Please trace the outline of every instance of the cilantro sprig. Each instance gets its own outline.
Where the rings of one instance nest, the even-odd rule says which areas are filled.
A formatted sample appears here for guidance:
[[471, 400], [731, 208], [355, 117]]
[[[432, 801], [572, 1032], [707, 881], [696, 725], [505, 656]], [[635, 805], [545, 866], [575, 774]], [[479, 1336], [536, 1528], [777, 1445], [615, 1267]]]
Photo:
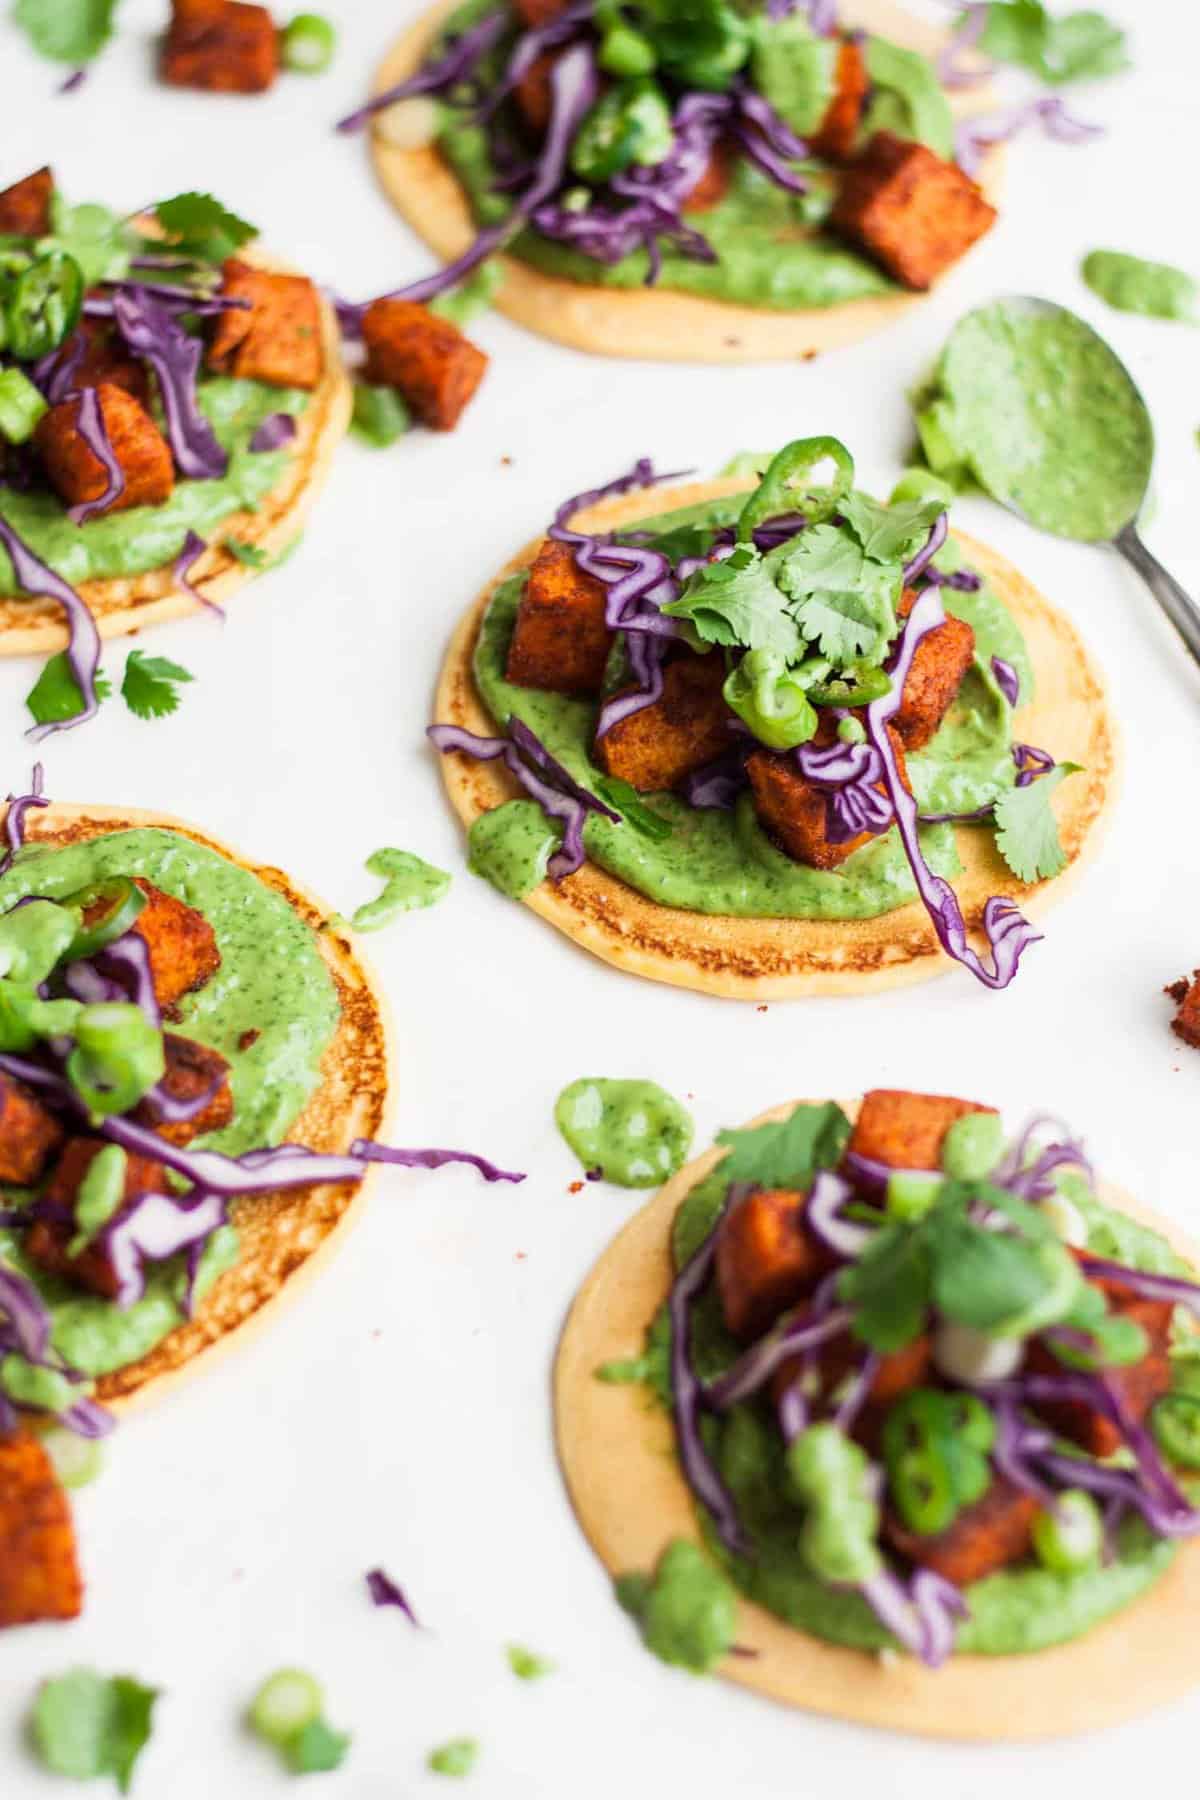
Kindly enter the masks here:
[[1066, 866], [1067, 860], [1051, 803], [1052, 794], [1066, 776], [1081, 771], [1081, 765], [1064, 761], [1028, 786], [1009, 789], [996, 800], [993, 811], [997, 848], [1012, 871], [1025, 883], [1057, 876]]
[[74, 65], [82, 65], [93, 59], [110, 41], [118, 0], [17, 0], [13, 10], [14, 21], [26, 34], [34, 50], [47, 59]]
[[223, 262], [258, 234], [258, 229], [229, 210], [211, 194], [191, 191], [158, 202], [153, 210], [155, 218], [174, 248], [182, 254], [213, 263]]
[[989, 0], [985, 25], [977, 46], [987, 57], [1023, 67], [1049, 85], [1060, 86], [1074, 81], [1106, 78], [1129, 67], [1125, 31], [1096, 10], [1082, 8], [1055, 17], [1040, 0]]
[[[187, 669], [165, 657], [148, 656], [139, 650], [132, 650], [127, 658], [121, 686], [121, 696], [134, 716], [146, 720], [167, 716], [177, 710], [181, 700], [176, 688], [195, 679]], [[64, 651], [49, 658], [24, 701], [36, 725], [68, 721], [83, 711], [82, 696]], [[95, 684], [98, 699], [102, 702], [112, 697], [112, 680], [98, 669]]]

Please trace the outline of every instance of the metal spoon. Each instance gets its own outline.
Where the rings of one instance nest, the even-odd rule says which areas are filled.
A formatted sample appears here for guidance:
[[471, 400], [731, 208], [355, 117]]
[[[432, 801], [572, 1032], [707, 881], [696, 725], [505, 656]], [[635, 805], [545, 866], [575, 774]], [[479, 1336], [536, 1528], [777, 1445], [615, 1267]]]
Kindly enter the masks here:
[[[981, 307], [960, 322], [947, 347], [948, 359], [956, 346], [978, 369], [982, 358], [986, 381], [972, 384], [979, 393], [983, 441], [998, 432], [998, 445], [985, 450], [976, 471], [989, 494], [1042, 530], [1077, 541], [1109, 543], [1141, 576], [1194, 659], [1200, 665], [1200, 608], [1140, 539], [1137, 526], [1149, 486], [1154, 452], [1153, 424], [1145, 400], [1129, 372], [1104, 339], [1069, 309], [1032, 296], [1015, 296]], [[1047, 392], [1028, 405], [1026, 394], [1011, 383], [1011, 358], [1018, 350], [1035, 349], [1037, 323], [1054, 319], [1090, 356], [1089, 380], [1071, 390], [1068, 375], [1047, 365]], [[1072, 518], [1072, 497], [1096, 491], [1098, 461], [1111, 453], [1128, 457], [1128, 468], [1119, 471], [1115, 459], [1105, 472], [1113, 478], [1114, 491], [1082, 530], [1080, 517]], [[1055, 492], [1031, 495], [1025, 487], [1040, 428], [1055, 432], [1046, 449]], [[1060, 435], [1053, 427], [1068, 417], [1095, 419], [1102, 427], [1100, 446], [1085, 433]], [[995, 353], [992, 333], [998, 320], [1003, 326], [1003, 350]], [[977, 433], [964, 421], [964, 440], [974, 445]], [[1005, 437], [1012, 453], [1005, 467]], [[957, 396], [951, 395], [956, 413], [961, 417]]]

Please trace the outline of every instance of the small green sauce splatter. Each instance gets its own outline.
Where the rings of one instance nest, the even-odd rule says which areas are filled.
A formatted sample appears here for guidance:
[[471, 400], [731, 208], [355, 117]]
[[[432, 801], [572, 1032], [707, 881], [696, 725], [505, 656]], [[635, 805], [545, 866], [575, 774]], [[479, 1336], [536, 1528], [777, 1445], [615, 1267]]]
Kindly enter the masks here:
[[449, 888], [451, 878], [448, 873], [401, 849], [384, 847], [374, 852], [365, 863], [366, 871], [386, 882], [383, 891], [377, 898], [359, 906], [353, 914], [350, 922], [354, 930], [364, 932], [380, 929], [405, 912], [431, 906], [441, 899]]
[[461, 1738], [449, 1742], [429, 1754], [428, 1766], [431, 1771], [453, 1777], [465, 1777], [471, 1773], [479, 1757], [479, 1744], [475, 1739]]
[[1200, 323], [1200, 287], [1187, 272], [1171, 265], [1146, 260], [1130, 254], [1111, 250], [1095, 250], [1086, 255], [1081, 268], [1083, 280], [1102, 300], [1115, 309], [1143, 315], [1195, 324]]
[[559, 846], [561, 833], [547, 819], [534, 801], [514, 800], [483, 814], [473, 822], [468, 835], [468, 860], [471, 870], [489, 881], [501, 892], [514, 899], [522, 899], [545, 879], [549, 858]]
[[604, 1179], [625, 1187], [650, 1187], [658, 1184], [679, 1169], [693, 1140], [693, 1121], [684, 1107], [656, 1084], [647, 1081], [582, 1078], [564, 1089], [555, 1106], [555, 1120], [562, 1135], [586, 1169], [599, 1169]]
[[511, 1643], [506, 1650], [507, 1660], [513, 1673], [519, 1680], [530, 1681], [539, 1679], [554, 1671], [553, 1663], [522, 1646]]
[[622, 1608], [637, 1621], [647, 1648], [664, 1662], [700, 1674], [708, 1673], [727, 1655], [734, 1638], [736, 1623], [736, 1597], [732, 1587], [695, 1544], [681, 1539], [670, 1544], [661, 1557], [652, 1578], [637, 1572], [617, 1578], [615, 1593]]

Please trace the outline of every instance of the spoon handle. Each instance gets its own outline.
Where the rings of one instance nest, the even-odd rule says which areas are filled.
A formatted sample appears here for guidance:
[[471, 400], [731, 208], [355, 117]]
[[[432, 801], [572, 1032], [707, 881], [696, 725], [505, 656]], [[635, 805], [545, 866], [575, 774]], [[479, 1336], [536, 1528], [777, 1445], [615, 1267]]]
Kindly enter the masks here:
[[1138, 536], [1135, 525], [1132, 521], [1113, 540], [1114, 546], [1140, 575], [1183, 640], [1193, 659], [1200, 665], [1200, 610], [1185, 590], [1163, 566]]

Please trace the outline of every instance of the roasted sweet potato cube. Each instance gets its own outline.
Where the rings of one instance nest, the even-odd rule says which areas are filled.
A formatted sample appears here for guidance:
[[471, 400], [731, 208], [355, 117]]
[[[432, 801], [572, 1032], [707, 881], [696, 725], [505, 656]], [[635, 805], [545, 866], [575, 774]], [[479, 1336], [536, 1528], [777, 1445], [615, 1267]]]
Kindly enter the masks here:
[[570, 0], [514, 0], [514, 10], [519, 18], [528, 29], [536, 29], [549, 23], [560, 16], [567, 8]]
[[[948, 612], [943, 624], [936, 627], [923, 638], [916, 651], [902, 694], [900, 708], [894, 716], [893, 725], [908, 751], [920, 750], [935, 734], [954, 700], [974, 658], [976, 637], [969, 623]], [[917, 596], [909, 589], [902, 599], [899, 609], [901, 617], [907, 617]]]
[[64, 1136], [62, 1127], [31, 1090], [7, 1074], [0, 1072], [0, 1182], [29, 1187], [39, 1179], [53, 1151], [57, 1149]]
[[102, 320], [82, 318], [78, 328], [86, 341], [83, 354], [73, 373], [73, 385], [80, 387], [111, 385], [124, 389], [145, 407], [150, 397], [150, 380], [147, 365], [128, 354], [121, 340], [112, 327]]
[[688, 652], [666, 665], [662, 694], [657, 702], [617, 722], [595, 745], [594, 754], [608, 774], [629, 781], [640, 793], [671, 789], [688, 774], [719, 755], [734, 743], [729, 727], [732, 716], [722, 695], [725, 672], [724, 660], [718, 652], [698, 655]]
[[940, 1534], [924, 1535], [911, 1531], [890, 1508], [885, 1510], [883, 1530], [886, 1540], [916, 1565], [930, 1569], [963, 1587], [1023, 1558], [1030, 1551], [1032, 1523], [1038, 1509], [1036, 1499], [996, 1472], [988, 1489], [978, 1501], [959, 1512], [950, 1526]]
[[[139, 877], [134, 883], [148, 899], [133, 928], [147, 945], [155, 993], [161, 1007], [166, 1009], [210, 979], [222, 962], [214, 931], [203, 914]], [[85, 911], [84, 922], [90, 922], [89, 913]]]
[[[124, 490], [95, 516], [104, 516], [138, 506], [162, 504], [174, 489], [174, 472], [170, 448], [158, 427], [140, 402], [123, 388], [105, 382], [96, 390], [108, 439], [125, 478]], [[36, 426], [33, 441], [52, 488], [69, 507], [100, 499], [109, 486], [109, 476], [78, 428], [79, 398], [73, 395], [45, 412]]]
[[[26, 1234], [25, 1249], [30, 1258], [46, 1271], [111, 1300], [119, 1292], [119, 1281], [104, 1247], [94, 1242], [72, 1257], [69, 1249], [76, 1232], [75, 1212], [80, 1186], [95, 1156], [105, 1147], [101, 1139], [75, 1138], [67, 1143], [52, 1172], [43, 1195], [46, 1216], [39, 1218]], [[132, 1153], [127, 1156], [122, 1202], [145, 1193], [168, 1191], [164, 1166]]]
[[915, 1093], [899, 1090], [872, 1090], [865, 1095], [846, 1148], [865, 1158], [884, 1164], [887, 1168], [935, 1171], [941, 1167], [941, 1151], [946, 1132], [957, 1119], [971, 1113], [994, 1113], [997, 1109], [957, 1098]]
[[941, 159], [925, 145], [900, 139], [890, 132], [878, 132], [844, 172], [838, 197], [830, 215], [829, 226], [874, 259], [894, 280], [914, 290], [925, 290], [976, 241], [988, 231], [998, 215], [977, 184], [955, 164]]
[[715, 1255], [716, 1280], [725, 1322], [733, 1335], [749, 1341], [762, 1335], [782, 1312], [802, 1300], [831, 1266], [830, 1254], [804, 1224], [805, 1194], [795, 1190], [751, 1191], [723, 1220], [718, 1233]]
[[858, 41], [844, 38], [839, 47], [835, 73], [836, 91], [816, 131], [809, 140], [810, 148], [815, 155], [836, 162], [843, 162], [852, 155], [870, 82], [864, 57]]
[[0, 1629], [41, 1622], [68, 1620], [78, 1617], [82, 1609], [83, 1589], [69, 1504], [40, 1439], [21, 1429], [0, 1439]]
[[1163, 990], [1175, 1001], [1177, 1008], [1176, 1014], [1171, 1023], [1171, 1030], [1191, 1047], [1200, 1048], [1200, 971], [1194, 971], [1190, 981], [1186, 976]]
[[226, 93], [257, 93], [272, 87], [279, 68], [278, 34], [272, 16], [265, 7], [229, 0], [217, 5], [208, 0], [175, 0], [170, 27], [163, 41], [159, 67], [162, 79], [170, 84]]
[[683, 213], [698, 213], [710, 210], [724, 198], [729, 189], [731, 178], [730, 152], [719, 142], [710, 153], [707, 164], [696, 185], [682, 202]]
[[48, 234], [52, 225], [51, 206], [55, 185], [51, 168], [45, 166], [0, 192], [0, 234], [39, 238]]
[[514, 98], [524, 120], [534, 134], [540, 136], [545, 130], [551, 115], [553, 98], [551, 76], [557, 57], [556, 52], [547, 52], [539, 55], [517, 82], [514, 89]]
[[[882, 1356], [877, 1365], [864, 1403], [852, 1427], [852, 1435], [874, 1452], [877, 1448], [888, 1408], [899, 1396], [926, 1381], [932, 1360], [932, 1340], [925, 1334], [902, 1349]], [[821, 1346], [816, 1355], [817, 1393], [806, 1397], [816, 1399], [825, 1412], [834, 1406], [842, 1385], [862, 1364], [867, 1351], [862, 1342], [850, 1334], [844, 1334]], [[789, 1385], [804, 1374], [805, 1359], [793, 1357], [779, 1367], [771, 1381], [772, 1396], [777, 1406]]]
[[169, 1100], [190, 1103], [209, 1096], [203, 1109], [190, 1118], [172, 1121], [163, 1119], [156, 1104], [148, 1099], [142, 1101], [133, 1114], [134, 1121], [147, 1126], [167, 1141], [182, 1148], [202, 1134], [221, 1129], [233, 1119], [234, 1107], [227, 1060], [217, 1052], [180, 1035], [167, 1032], [164, 1036], [165, 1070], [160, 1087]]
[[318, 295], [308, 278], [260, 270], [232, 258], [223, 265], [222, 295], [251, 304], [227, 310], [220, 314], [207, 353], [208, 366], [218, 372], [275, 385], [313, 389], [320, 379], [324, 363]]
[[436, 430], [452, 431], [479, 386], [488, 365], [488, 357], [462, 333], [454, 323], [413, 302], [384, 298], [371, 303], [363, 317], [363, 334], [368, 353], [365, 374], [368, 381], [396, 387], [423, 423]]
[[[843, 842], [834, 842], [829, 835], [830, 808], [828, 795], [808, 780], [800, 771], [791, 755], [755, 750], [745, 764], [759, 821], [781, 849], [795, 860], [824, 871], [839, 867], [852, 853], [872, 841], [873, 834], [864, 831]], [[902, 745], [894, 730], [891, 735], [905, 787], [909, 786]], [[876, 784], [881, 792], [885, 791], [883, 781]]]
[[531, 566], [517, 614], [507, 658], [506, 679], [516, 684], [566, 694], [595, 694], [601, 687], [612, 638], [605, 621], [606, 591], [602, 583], [578, 568], [572, 547], [547, 538]]

